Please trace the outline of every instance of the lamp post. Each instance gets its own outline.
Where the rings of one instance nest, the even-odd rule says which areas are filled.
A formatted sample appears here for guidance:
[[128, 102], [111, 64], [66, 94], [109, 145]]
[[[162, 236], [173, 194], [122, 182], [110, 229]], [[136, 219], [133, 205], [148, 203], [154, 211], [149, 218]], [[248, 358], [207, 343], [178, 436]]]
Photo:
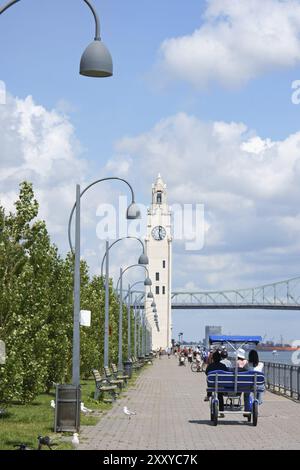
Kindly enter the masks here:
[[145, 247], [143, 243], [139, 238], [131, 236], [127, 236], [129, 237], [124, 237], [120, 238], [109, 245], [108, 240], [106, 243], [106, 248], [101, 264], [101, 279], [103, 279], [103, 273], [104, 261], [106, 260], [105, 290], [105, 321], [107, 324], [107, 329], [105, 326], [104, 350], [104, 367], [108, 367], [109, 363], [109, 302], [109, 250], [118, 242], [128, 238], [131, 239], [135, 239], [142, 244], [143, 251], [139, 258], [138, 263], [144, 265], [149, 263], [148, 257], [145, 253]]
[[[118, 369], [121, 373], [123, 371], [122, 342], [122, 335], [123, 331], [122, 329], [123, 313], [123, 309], [122, 286], [122, 282], [123, 274], [130, 269], [134, 267], [140, 267], [147, 271], [147, 276], [144, 281], [144, 285], [147, 286], [151, 286], [152, 282], [150, 278], [149, 277], [149, 272], [145, 265], [138, 264], [134, 264], [134, 265], [129, 266], [124, 269], [120, 268], [120, 274], [119, 278], [117, 282], [116, 289], [118, 292], [118, 288], [120, 284], [119, 295], [119, 332], [118, 365]], [[130, 310], [129, 312], [129, 317], [130, 315]]]
[[[130, 310], [132, 302], [132, 290], [137, 284], [142, 283], [145, 285], [149, 285], [150, 284], [145, 284], [145, 281], [138, 281], [133, 284], [134, 285], [129, 285], [128, 288], [127, 294], [124, 299], [124, 301], [127, 297], [127, 302], [128, 324], [128, 359], [126, 360], [130, 361], [131, 355], [131, 319]], [[136, 323], [135, 308], [136, 302], [139, 297], [137, 297], [134, 302], [133, 309], [134, 307], [134, 350], [136, 356]], [[155, 302], [151, 302], [154, 303], [155, 305]]]
[[[130, 205], [128, 206], [126, 215], [128, 219], [134, 219], [140, 217], [140, 212], [136, 203], [132, 187], [126, 180], [116, 177], [108, 177], [97, 180], [90, 184], [82, 191], [80, 189], [80, 185], [76, 185], [76, 201], [71, 211], [68, 226], [68, 238], [71, 251], [74, 254], [71, 237], [71, 231], [72, 219], [76, 208], [75, 238], [75, 255], [74, 278], [74, 304], [73, 327], [73, 352], [72, 383], [79, 387], [80, 379], [80, 319], [79, 321], [80, 313], [80, 204], [81, 198], [86, 191], [93, 186], [101, 182], [113, 180], [123, 181], [131, 189], [132, 201]], [[105, 330], [107, 330], [105, 336], [105, 351], [108, 351], [108, 320], [107, 313], [106, 311], [105, 320]]]
[[[143, 294], [136, 296], [136, 297], [133, 304], [134, 314], [134, 356], [137, 357], [137, 341], [138, 343], [137, 334], [137, 302], [141, 300], [143, 298], [144, 294], [143, 292]], [[141, 283], [145, 284], [144, 283], [144, 281], [138, 281], [131, 285], [126, 296], [124, 300], [131, 295], [132, 296], [133, 291], [132, 291], [135, 286]], [[130, 330], [128, 327], [128, 334], [130, 334]], [[128, 354], [129, 358], [131, 357]], [[131, 304], [131, 300], [130, 298], [130, 302]], [[130, 349], [129, 347], [128, 350]]]
[[139, 264], [149, 265], [149, 260], [147, 255], [145, 253], [145, 246], [143, 242], [140, 238], [133, 236], [127, 236], [118, 239], [114, 241], [110, 246], [109, 244], [108, 250], [106, 250], [103, 256], [101, 264], [101, 277], [103, 277], [103, 273], [104, 263], [105, 260], [109, 250], [116, 244], [121, 241], [128, 239], [133, 239], [138, 241], [142, 246], [142, 250], [143, 250], [139, 258], [138, 263]]
[[[111, 55], [102, 41], [100, 37], [100, 23], [98, 15], [90, 0], [83, 0], [92, 12], [95, 22], [95, 36], [93, 41], [86, 48], [82, 55], [80, 63], [80, 74], [85, 76], [94, 77], [110, 77], [113, 73], [113, 67]], [[11, 0], [1, 7], [0, 8], [0, 15], [12, 6], [21, 0]]]

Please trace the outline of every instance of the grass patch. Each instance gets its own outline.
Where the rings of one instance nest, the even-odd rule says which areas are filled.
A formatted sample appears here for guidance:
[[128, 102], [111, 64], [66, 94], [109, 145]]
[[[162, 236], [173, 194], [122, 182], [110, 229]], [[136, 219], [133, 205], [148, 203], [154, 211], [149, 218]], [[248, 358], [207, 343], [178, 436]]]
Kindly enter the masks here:
[[[14, 403], [8, 407], [5, 414], [0, 416], [0, 450], [13, 450], [15, 445], [22, 443], [26, 443], [30, 448], [37, 449], [37, 435], [45, 436], [46, 435], [50, 436], [52, 440], [58, 444], [52, 450], [66, 450], [73, 449], [70, 442], [72, 433], [54, 433], [54, 417], [55, 411], [50, 405], [50, 401], [55, 398], [55, 393], [53, 389], [53, 393], [39, 395], [32, 403], [25, 405]], [[81, 384], [82, 394], [82, 400], [87, 408], [93, 409], [94, 413], [86, 415], [81, 413], [81, 426], [96, 425], [102, 414], [111, 409], [112, 404], [94, 400], [95, 382], [92, 380], [83, 380]], [[124, 391], [135, 385], [139, 373], [133, 372], [132, 377]], [[43, 450], [48, 450], [44, 446]]]

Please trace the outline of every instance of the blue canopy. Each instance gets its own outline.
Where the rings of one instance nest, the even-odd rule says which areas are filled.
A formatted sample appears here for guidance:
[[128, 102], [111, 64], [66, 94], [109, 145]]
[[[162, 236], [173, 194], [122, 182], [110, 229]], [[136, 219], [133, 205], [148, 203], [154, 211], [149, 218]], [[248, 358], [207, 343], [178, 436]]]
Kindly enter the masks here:
[[215, 343], [221, 343], [225, 342], [234, 343], [254, 343], [256, 344], [262, 341], [262, 337], [260, 336], [238, 336], [218, 335], [210, 335], [209, 338], [209, 342], [210, 344]]

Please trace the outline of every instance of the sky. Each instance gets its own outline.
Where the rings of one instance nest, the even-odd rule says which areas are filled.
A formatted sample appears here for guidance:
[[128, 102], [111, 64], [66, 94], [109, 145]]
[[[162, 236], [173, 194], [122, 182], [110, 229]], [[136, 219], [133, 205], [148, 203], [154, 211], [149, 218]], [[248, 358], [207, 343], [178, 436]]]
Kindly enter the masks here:
[[[152, 185], [159, 171], [167, 185], [169, 204], [204, 204], [204, 247], [188, 252], [183, 241], [173, 242], [173, 290], [212, 290], [254, 286], [299, 276], [300, 231], [299, 188], [300, 160], [300, 67], [300, 0], [191, 0], [187, 2], [176, 0], [152, 1], [92, 0], [100, 16], [101, 37], [113, 57], [114, 73], [112, 78], [94, 79], [80, 76], [78, 72], [81, 54], [94, 36], [93, 16], [82, 0], [23, 0], [2, 15], [0, 21], [0, 79], [6, 88], [6, 104], [0, 104], [0, 202], [8, 210], [12, 210], [20, 182], [25, 179], [32, 181], [40, 206], [40, 216], [46, 220], [51, 236], [63, 255], [68, 248], [66, 233], [69, 214], [74, 201], [76, 182], [84, 186], [97, 178], [114, 175], [127, 179], [134, 186], [137, 202], [149, 205]], [[183, 330], [186, 339], [195, 340], [203, 338], [205, 324], [221, 324], [225, 332], [266, 335], [278, 341], [281, 334], [287, 342], [300, 337], [300, 320], [297, 312], [248, 311], [193, 311], [173, 312], [173, 337]], [[82, 253], [94, 273], [98, 273], [104, 242], [97, 237], [97, 224], [101, 215], [100, 204], [111, 203], [117, 207], [119, 195], [129, 194], [125, 187], [115, 183], [105, 183], [88, 192], [82, 204]], [[120, 267], [136, 260], [136, 247], [128, 241], [117, 245], [111, 258], [111, 272], [115, 279]]]

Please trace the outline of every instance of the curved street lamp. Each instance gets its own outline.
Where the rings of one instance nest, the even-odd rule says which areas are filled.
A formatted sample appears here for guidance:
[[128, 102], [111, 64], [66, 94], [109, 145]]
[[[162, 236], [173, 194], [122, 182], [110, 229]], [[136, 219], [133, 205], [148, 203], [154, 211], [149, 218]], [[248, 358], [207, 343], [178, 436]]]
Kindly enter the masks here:
[[[117, 243], [125, 239], [134, 239], [141, 243], [143, 249], [142, 253], [139, 258], [138, 264], [145, 265], [149, 264], [148, 256], [145, 253], [145, 247], [143, 242], [138, 237], [130, 236], [126, 236], [128, 237], [123, 237], [116, 240], [109, 246], [108, 240], [106, 243], [106, 248], [101, 264], [101, 278], [103, 281], [103, 271], [105, 258], [107, 262], [105, 281], [105, 294], [109, 299], [109, 250]], [[104, 350], [104, 366], [108, 368], [109, 356], [109, 328], [105, 329]], [[109, 323], [109, 306], [106, 306], [105, 315], [108, 319], [108, 325]], [[127, 212], [128, 214], [128, 209]]]
[[[122, 331], [123, 311], [122, 287], [122, 282], [123, 274], [130, 269], [134, 267], [141, 267], [147, 272], [147, 276], [144, 281], [144, 286], [151, 286], [152, 282], [149, 276], [149, 272], [145, 265], [139, 264], [134, 264], [129, 266], [124, 269], [120, 268], [120, 276], [117, 282], [116, 287], [117, 292], [120, 283], [119, 306], [119, 332], [118, 365], [118, 369], [121, 373], [123, 370], [122, 347]], [[130, 332], [130, 311], [129, 309], [128, 319], [129, 327]]]
[[[116, 240], [108, 247], [108, 251], [117, 243], [123, 240], [128, 239], [133, 239], [138, 241], [142, 246], [142, 250], [143, 250], [138, 260], [138, 264], [147, 265], [149, 264], [149, 260], [147, 255], [145, 253], [145, 246], [141, 239], [137, 237], [133, 236], [125, 236], [127, 237], [123, 237]], [[107, 255], [107, 251], [105, 251], [101, 264], [101, 278], [103, 278], [103, 272], [104, 262]]]
[[[85, 76], [94, 77], [109, 77], [113, 75], [113, 67], [111, 55], [107, 48], [101, 40], [100, 33], [100, 23], [98, 15], [90, 0], [83, 0], [92, 12], [95, 22], [95, 36], [93, 41], [86, 48], [82, 55], [80, 63], [80, 74]], [[0, 15], [12, 6], [21, 0], [11, 0], [2, 7], [0, 7]]]
[[[127, 219], [139, 218], [140, 212], [136, 204], [133, 190], [131, 185], [126, 180], [116, 177], [107, 177], [95, 181], [87, 186], [82, 192], [80, 189], [80, 185], [76, 185], [76, 201], [71, 211], [68, 226], [68, 236], [71, 252], [74, 254], [71, 237], [71, 231], [72, 217], [76, 208], [75, 235], [75, 255], [74, 278], [74, 303], [73, 326], [73, 348], [72, 381], [74, 385], [79, 386], [80, 382], [80, 206], [81, 198], [86, 191], [93, 186], [98, 183], [106, 181], [115, 180], [121, 181], [128, 185], [130, 189], [132, 197], [132, 201], [127, 210]], [[107, 287], [105, 294], [105, 344], [104, 351], [105, 355], [104, 362], [108, 364], [108, 343], [109, 321], [108, 313], [109, 309], [109, 291]], [[109, 277], [108, 266], [108, 258], [107, 256], [106, 271], [106, 276]]]
[[[97, 184], [105, 181], [116, 180], [124, 182], [130, 188], [132, 200], [131, 204], [128, 207], [126, 213], [126, 218], [129, 220], [137, 219], [141, 218], [141, 214], [140, 210], [138, 206], [135, 202], [135, 197], [134, 192], [132, 187], [127, 180], [117, 177], [106, 177], [95, 181], [87, 186], [80, 194], [79, 198], [81, 198], [85, 192], [93, 186]], [[76, 197], [76, 201], [71, 211], [68, 224], [68, 237], [70, 249], [74, 253], [72, 245], [71, 234], [71, 229], [72, 219], [78, 202]]]

